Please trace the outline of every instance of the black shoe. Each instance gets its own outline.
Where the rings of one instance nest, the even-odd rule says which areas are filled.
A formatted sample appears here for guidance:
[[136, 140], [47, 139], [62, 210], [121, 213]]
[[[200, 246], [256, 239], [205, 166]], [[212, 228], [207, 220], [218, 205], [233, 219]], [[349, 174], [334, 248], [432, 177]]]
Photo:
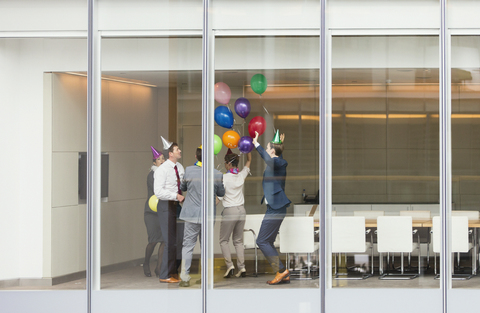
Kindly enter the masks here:
[[144, 274], [146, 277], [150, 277], [152, 276], [150, 270], [149, 266], [147, 264], [143, 264], [143, 268]]
[[188, 287], [190, 286], [190, 282], [189, 281], [185, 281], [183, 280], [179, 283], [179, 287]]

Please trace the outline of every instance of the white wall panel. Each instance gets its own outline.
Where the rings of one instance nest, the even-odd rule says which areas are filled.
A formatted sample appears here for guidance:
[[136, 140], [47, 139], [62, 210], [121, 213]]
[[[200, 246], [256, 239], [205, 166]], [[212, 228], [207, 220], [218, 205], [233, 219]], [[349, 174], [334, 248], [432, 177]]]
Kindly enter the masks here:
[[478, 17], [478, 12], [480, 12], [480, 2], [473, 0], [449, 0], [448, 3], [448, 22], [450, 22], [446, 25], [450, 28], [460, 28], [467, 29], [480, 28], [480, 21]]
[[153, 30], [157, 29], [164, 30], [183, 30], [202, 29], [203, 13], [202, 0], [185, 0], [181, 1], [161, 0], [160, 1], [148, 0], [129, 1], [123, 0], [98, 0], [99, 24], [99, 30]]
[[329, 28], [336, 29], [360, 29], [397, 28], [404, 29], [427, 28], [440, 28], [440, 5], [438, 0], [363, 0], [360, 2], [356, 0], [328, 0], [328, 13]]
[[[44, 81], [43, 73], [55, 70], [67, 71], [74, 69], [80, 70], [86, 68], [86, 41], [71, 39], [1, 39], [0, 44], [0, 66], [2, 70], [0, 77], [0, 116], [1, 127], [8, 136], [1, 136], [0, 143], [2, 150], [1, 163], [7, 165], [2, 168], [0, 185], [9, 187], [1, 189], [2, 207], [9, 209], [0, 210], [0, 228], [5, 235], [0, 236], [0, 244], [3, 250], [0, 256], [0, 279], [19, 277], [42, 277], [43, 260], [43, 201], [44, 187], [43, 165]], [[13, 5], [13, 1], [5, 2], [1, 5]], [[19, 18], [15, 25], [24, 25]], [[50, 192], [51, 188], [47, 186], [44, 192]]]
[[52, 180], [51, 184], [52, 196], [52, 207], [76, 206], [78, 203], [78, 152], [55, 152], [52, 157]]
[[213, 29], [246, 29], [255, 29], [259, 30], [266, 29], [320, 29], [320, 3], [318, 0], [288, 1], [268, 0], [264, 1], [248, 0], [240, 1], [218, 0], [212, 0], [212, 9]]
[[86, 241], [85, 233], [81, 228], [86, 229], [85, 219], [79, 215], [85, 215], [85, 205], [82, 210], [79, 206], [69, 206], [67, 207], [52, 208], [52, 244], [51, 267], [52, 277], [60, 276], [85, 270], [85, 256], [86, 258], [85, 244], [79, 244]]
[[87, 30], [87, 1], [83, 0], [44, 0], [40, 1], [36, 0], [2, 0], [0, 3], [0, 31], [44, 31]]

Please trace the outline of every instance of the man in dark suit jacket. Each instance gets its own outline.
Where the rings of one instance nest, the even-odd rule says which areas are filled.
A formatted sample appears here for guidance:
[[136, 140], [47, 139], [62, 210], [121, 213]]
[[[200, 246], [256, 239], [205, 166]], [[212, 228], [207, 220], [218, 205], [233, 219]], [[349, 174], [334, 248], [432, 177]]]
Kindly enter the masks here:
[[273, 140], [268, 143], [266, 151], [258, 142], [258, 132], [255, 132], [256, 135], [253, 142], [258, 152], [267, 165], [263, 175], [262, 185], [264, 193], [261, 203], [265, 202], [267, 206], [267, 210], [260, 229], [257, 239], [257, 244], [276, 273], [275, 279], [266, 282], [271, 285], [286, 283], [290, 283], [290, 273], [283, 264], [280, 259], [274, 244], [282, 222], [286, 215], [286, 211], [291, 202], [287, 197], [285, 193], [285, 182], [287, 173], [286, 170], [288, 162], [282, 158], [284, 135], [279, 136], [278, 129]]

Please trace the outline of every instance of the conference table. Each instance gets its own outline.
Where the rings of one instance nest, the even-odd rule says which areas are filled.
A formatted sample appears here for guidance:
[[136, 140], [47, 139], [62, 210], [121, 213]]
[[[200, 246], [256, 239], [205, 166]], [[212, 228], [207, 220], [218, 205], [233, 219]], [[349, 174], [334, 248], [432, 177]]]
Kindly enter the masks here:
[[[431, 217], [426, 219], [413, 219], [412, 222], [412, 227], [417, 227], [415, 228], [424, 227], [430, 228], [434, 225], [433, 224]], [[377, 227], [377, 220], [375, 219], [366, 219], [365, 222], [365, 226], [369, 228], [373, 228]], [[480, 228], [480, 220], [474, 219], [476, 220], [469, 220], [468, 222], [469, 228]], [[320, 224], [318, 221], [314, 222], [314, 225], [317, 229], [320, 225]]]

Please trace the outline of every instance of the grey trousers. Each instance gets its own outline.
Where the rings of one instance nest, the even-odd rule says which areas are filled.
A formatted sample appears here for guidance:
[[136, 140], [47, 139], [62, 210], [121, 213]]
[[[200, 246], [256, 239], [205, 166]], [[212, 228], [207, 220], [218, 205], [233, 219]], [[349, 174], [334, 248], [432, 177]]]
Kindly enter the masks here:
[[220, 230], [220, 246], [226, 263], [227, 269], [233, 266], [229, 244], [230, 236], [232, 236], [232, 242], [235, 248], [237, 256], [237, 269], [240, 270], [245, 268], [244, 248], [243, 237], [246, 212], [244, 206], [238, 206], [234, 207], [228, 207], [223, 209]]
[[199, 236], [201, 232], [201, 224], [198, 224], [189, 222], [185, 222], [184, 231], [183, 245], [182, 252], [182, 262], [180, 278], [184, 281], [190, 281], [191, 277], [189, 276], [193, 255], [193, 251], [197, 241], [197, 237], [201, 243], [201, 236]]

